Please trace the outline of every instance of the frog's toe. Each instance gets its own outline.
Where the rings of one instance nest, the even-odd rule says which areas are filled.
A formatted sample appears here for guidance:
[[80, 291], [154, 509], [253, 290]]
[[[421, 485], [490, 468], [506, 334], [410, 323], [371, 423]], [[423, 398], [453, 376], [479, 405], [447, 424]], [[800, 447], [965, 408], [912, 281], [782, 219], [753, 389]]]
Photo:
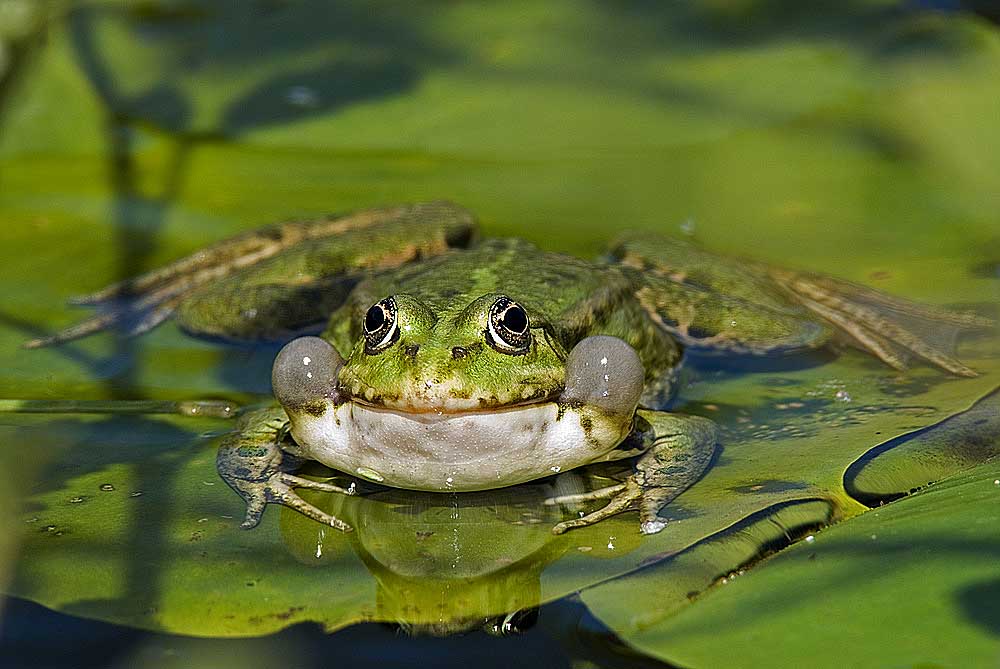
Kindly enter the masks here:
[[561, 495], [546, 498], [543, 503], [547, 506], [566, 505], [574, 505], [612, 497], [626, 488], [626, 484], [622, 483], [587, 492]]
[[258, 525], [268, 504], [282, 504], [324, 524], [346, 532], [352, 529], [348, 524], [306, 502], [296, 492], [296, 488], [348, 495], [357, 494], [354, 483], [345, 488], [326, 482], [309, 480], [287, 471], [296, 465], [297, 458], [291, 457], [279, 445], [284, 425], [283, 412], [270, 409], [248, 413], [242, 417], [241, 429], [224, 439], [217, 454], [216, 464], [219, 475], [246, 503], [245, 519], [241, 525], [246, 530]]
[[636, 351], [621, 338], [603, 335], [584, 338], [571, 350], [566, 362], [566, 387], [559, 400], [565, 402], [578, 402], [591, 406], [596, 406], [614, 415], [630, 415], [634, 412], [643, 389], [645, 373], [642, 363]]
[[664, 529], [667, 525], [667, 521], [660, 518], [648, 518], [650, 519], [641, 520], [640, 525], [640, 532], [644, 535], [650, 535], [658, 533]]
[[245, 519], [241, 524], [242, 529], [252, 529], [258, 525], [268, 503], [281, 504], [321, 523], [344, 532], [349, 532], [353, 529], [350, 525], [304, 500], [295, 492], [295, 488], [302, 488], [320, 491], [350, 495], [356, 494], [353, 485], [345, 489], [335, 485], [302, 478], [291, 474], [274, 472], [268, 479], [261, 481], [237, 481], [227, 480], [239, 493], [246, 503]]
[[658, 516], [658, 511], [662, 506], [656, 496], [652, 496], [632, 477], [624, 483], [611, 486], [579, 495], [570, 495], [547, 499], [545, 504], [566, 504], [579, 503], [603, 499], [610, 499], [605, 506], [581, 517], [562, 522], [554, 526], [552, 530], [554, 534], [561, 534], [571, 529], [589, 526], [618, 514], [638, 509], [640, 517], [640, 532], [644, 535], [651, 535], [662, 531], [667, 525], [667, 521]]
[[561, 522], [555, 525], [552, 529], [553, 534], [562, 534], [569, 530], [589, 526], [616, 515], [633, 510], [642, 497], [643, 491], [640, 485], [635, 481], [634, 477], [630, 477], [623, 485], [613, 486], [594, 492], [599, 494], [596, 498], [605, 498], [610, 496], [610, 501], [603, 507], [581, 517]]
[[269, 484], [267, 492], [269, 501], [282, 504], [316, 521], [346, 533], [353, 530], [352, 526], [345, 522], [305, 501], [294, 491], [293, 487], [299, 487], [330, 492], [338, 492], [344, 494], [354, 494], [353, 486], [348, 489], [300, 478], [289, 474], [282, 474], [279, 480]]
[[281, 483], [291, 488], [300, 488], [347, 495], [355, 495], [357, 492], [356, 484], [352, 483], [346, 488], [341, 487], [333, 484], [306, 479], [292, 474], [282, 473], [280, 476]]
[[266, 501], [263, 494], [255, 494], [245, 495], [241, 490], [241, 494], [244, 498], [246, 505], [245, 519], [241, 524], [241, 529], [253, 529], [259, 524], [266, 506]]
[[283, 407], [303, 407], [313, 402], [336, 398], [336, 381], [338, 371], [345, 361], [333, 346], [319, 337], [309, 336], [295, 339], [282, 348], [275, 360], [272, 370], [272, 384], [275, 397]]

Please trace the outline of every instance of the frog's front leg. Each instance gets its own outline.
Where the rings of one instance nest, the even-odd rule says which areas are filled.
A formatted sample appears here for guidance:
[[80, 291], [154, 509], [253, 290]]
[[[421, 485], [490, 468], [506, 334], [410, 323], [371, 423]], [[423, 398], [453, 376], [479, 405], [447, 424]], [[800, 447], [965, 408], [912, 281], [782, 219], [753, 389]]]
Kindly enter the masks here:
[[636, 464], [634, 473], [623, 483], [587, 493], [550, 498], [545, 504], [561, 504], [578, 503], [602, 499], [610, 499], [606, 506], [582, 517], [560, 523], [553, 527], [553, 533], [560, 534], [571, 529], [590, 525], [617, 514], [638, 509], [640, 516], [640, 529], [643, 534], [655, 534], [667, 525], [658, 513], [685, 490], [695, 483], [709, 465], [717, 442], [717, 429], [713, 422], [702, 417], [656, 411], [638, 410], [636, 414], [636, 429], [616, 452], [626, 456], [637, 451], [645, 451]]
[[243, 498], [247, 506], [243, 528], [250, 529], [257, 525], [268, 503], [283, 504], [319, 522], [345, 532], [353, 530], [350, 525], [306, 502], [295, 491], [295, 487], [350, 495], [355, 493], [353, 485], [346, 489], [332, 484], [312, 481], [290, 473], [301, 461], [296, 452], [297, 448], [287, 432], [288, 418], [281, 408], [270, 408], [251, 412], [240, 418], [236, 431], [225, 439], [220, 446], [217, 457], [217, 469], [222, 479]]

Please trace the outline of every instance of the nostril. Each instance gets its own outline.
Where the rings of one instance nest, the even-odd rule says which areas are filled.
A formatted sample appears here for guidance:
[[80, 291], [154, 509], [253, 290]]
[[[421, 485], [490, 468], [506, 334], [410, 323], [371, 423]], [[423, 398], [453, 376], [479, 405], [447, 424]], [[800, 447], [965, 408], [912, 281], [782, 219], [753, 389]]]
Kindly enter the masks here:
[[415, 358], [419, 350], [419, 345], [409, 345], [404, 348], [404, 354], [409, 357]]
[[452, 358], [458, 360], [466, 357], [469, 355], [469, 351], [467, 348], [460, 346], [456, 346], [452, 348]]

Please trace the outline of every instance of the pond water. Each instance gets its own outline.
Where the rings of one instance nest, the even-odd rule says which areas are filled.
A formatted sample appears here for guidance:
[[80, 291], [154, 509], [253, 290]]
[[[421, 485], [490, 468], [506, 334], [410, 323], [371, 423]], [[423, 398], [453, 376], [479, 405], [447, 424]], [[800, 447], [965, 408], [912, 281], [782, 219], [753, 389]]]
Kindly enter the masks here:
[[[199, 0], [97, 1], [0, 0], [0, 400], [221, 401], [245, 408], [267, 402], [276, 345], [239, 346], [189, 337], [170, 321], [137, 338], [98, 335], [51, 348], [23, 349], [24, 342], [73, 324], [85, 313], [66, 300], [164, 264], [233, 234], [267, 223], [381, 205], [448, 198], [477, 213], [485, 236], [520, 236], [544, 248], [594, 259], [625, 229], [664, 232], [719, 252], [839, 277], [922, 302], [1000, 317], [1000, 32], [987, 19], [952, 4], [857, 0], [822, 10], [782, 1], [696, 2], [681, 7], [647, 2], [369, 3], [296, 0], [220, 3]], [[989, 666], [1000, 659], [1000, 339], [986, 328], [957, 340], [957, 356], [980, 375], [961, 379], [920, 364], [900, 373], [851, 348], [786, 359], [692, 358], [673, 408], [715, 419], [722, 433], [719, 453], [705, 477], [664, 510], [667, 530], [644, 538], [632, 513], [556, 537], [548, 530], [561, 516], [543, 498], [584, 485], [574, 471], [511, 489], [473, 494], [420, 494], [384, 489], [360, 498], [304, 493], [310, 502], [351, 522], [357, 531], [343, 536], [283, 507], [270, 506], [257, 529], [241, 530], [244, 503], [215, 473], [216, 448], [232, 421], [158, 413], [0, 413], [0, 565], [0, 663], [4, 666], [321, 666], [336, 662], [388, 666], [751, 666], [938, 665]]]

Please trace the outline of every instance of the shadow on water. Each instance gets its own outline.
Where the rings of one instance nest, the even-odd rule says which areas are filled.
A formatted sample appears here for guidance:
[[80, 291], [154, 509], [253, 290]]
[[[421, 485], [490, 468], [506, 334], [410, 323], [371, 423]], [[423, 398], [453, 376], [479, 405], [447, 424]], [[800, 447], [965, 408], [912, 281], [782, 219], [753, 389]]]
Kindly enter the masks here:
[[[248, 639], [213, 639], [181, 638], [55, 614], [36, 604], [12, 598], [3, 602], [12, 622], [0, 631], [0, 657], [10, 660], [9, 669], [33, 667], [148, 666], [262, 666], [262, 658], [272, 658], [273, 665], [301, 667], [355, 666], [463, 668], [473, 666], [484, 669], [511, 667], [565, 669], [582, 666], [610, 669], [625, 666], [637, 669], [668, 669], [672, 666], [632, 652], [587, 610], [578, 598], [570, 597], [541, 607], [537, 625], [515, 636], [499, 637], [480, 632], [448, 637], [411, 637], [401, 633], [395, 626], [375, 623], [357, 624], [331, 635], [312, 623], [295, 625], [273, 635]], [[73, 643], [52, 643], [53, 635]]]
[[[117, 278], [124, 281], [148, 269], [168, 214], [182, 194], [188, 159], [199, 144], [232, 136], [261, 125], [279, 123], [406, 90], [417, 80], [422, 66], [441, 58], [443, 53], [430, 47], [408, 24], [372, 13], [359, 4], [317, 2], [229, 4], [191, 2], [171, 5], [146, 4], [74, 7], [65, 15], [77, 60], [103, 104], [108, 178], [115, 192], [112, 213], [118, 255]], [[134, 417], [123, 421], [114, 417], [95, 423], [67, 422], [73, 435], [68, 460], [73, 460], [73, 451], [86, 452], [92, 470], [96, 447], [105, 449], [96, 459], [104, 465], [124, 458], [133, 463], [137, 488], [152, 494], [136, 509], [129, 528], [124, 595], [116, 601], [133, 611], [156, 607], [161, 575], [150, 571], [143, 557], [164, 549], [164, 510], [170, 508], [169, 492], [180, 465], [177, 458], [161, 458], [107, 447], [107, 434], [158, 432], [166, 427], [158, 421]], [[195, 126], [196, 100], [183, 90], [178, 79], [201, 76], [207, 69], [227, 68], [233, 78], [253, 68], [255, 62], [323, 48], [340, 55], [272, 75], [250, 90], [227, 98], [216, 127]], [[69, 345], [62, 352], [95, 373], [104, 370], [108, 396], [114, 399], [145, 399], [137, 385], [139, 344], [125, 332], [132, 320], [127, 312], [116, 332], [114, 350], [106, 359], [90, 358]], [[135, 161], [138, 123], [171, 132], [172, 152], [154, 195], [139, 186], [147, 181]], [[106, 39], [108, 28], [124, 28], [131, 41], [157, 49], [168, 65], [145, 90], [134, 79], [138, 72], [116, 58], [113, 42]], [[48, 487], [61, 481], [58, 471], [44, 474]], [[171, 440], [179, 443], [192, 436], [178, 431]]]
[[956, 598], [959, 606], [969, 620], [975, 623], [994, 636], [1000, 638], [1000, 580], [991, 580], [974, 584], [958, 592]]
[[[872, 59], [900, 57], [911, 51], [933, 49], [939, 55], [946, 57], [962, 52], [968, 45], [936, 22], [906, 23], [906, 19], [919, 15], [932, 16], [939, 12], [915, 3], [873, 3], [866, 0], [852, 0], [838, 3], [835, 13], [815, 5], [787, 0], [755, 0], [737, 3], [715, 2], [687, 3], [676, 5], [648, 0], [594, 0], [594, 6], [611, 18], [629, 17], [634, 22], [627, 25], [630, 33], [640, 37], [629, 42], [636, 49], [667, 42], [681, 48], [702, 50], [720, 47], [731, 48], [803, 40], [826, 39], [833, 45], [845, 46]], [[602, 32], [609, 45], [621, 48], [620, 35], [613, 32]], [[885, 25], [899, 26], [894, 38], [886, 39]]]
[[[77, 7], [68, 16], [79, 58], [112, 116], [126, 120], [141, 121], [182, 136], [232, 137], [250, 129], [329, 113], [353, 103], [403, 93], [418, 81], [427, 67], [449, 61], [449, 53], [421, 35], [419, 9], [395, 16], [388, 11], [374, 12], [363, 3], [295, 2], [256, 2], [240, 3], [189, 2], [179, 3], [139, 3], [129, 6]], [[97, 37], [106, 29], [124, 30], [132, 49], [153, 51], [160, 69], [154, 82], [143, 90], [134, 91], [136, 70]], [[222, 111], [210, 122], [195, 118], [198, 101], [185, 92], [193, 81], [197, 92], [207, 97], [223, 94]], [[252, 85], [245, 91], [238, 82], [256, 63], [260, 65]]]
[[[759, 49], [770, 45], [795, 49], [798, 45], [825, 41], [830, 47], [831, 59], [838, 50], [862, 56], [872, 64], [932, 53], [945, 61], [966, 54], [972, 43], [940, 21], [932, 20], [940, 12], [916, 3], [873, 3], [861, 0], [839, 3], [833, 12], [829, 7], [786, 0], [753, 0], [746, 2], [661, 3], [654, 0], [591, 0], [593, 21], [600, 26], [586, 32], [589, 51], [604, 52], [606, 58], [622, 60], [634, 56], [640, 61], [655, 55], [675, 55], [682, 57], [728, 50]], [[788, 122], [787, 113], [765, 101], [737, 100], [719, 93], [724, 87], [705, 87], [683, 80], [660, 77], [655, 82], [625, 78], [615, 81], [594, 81], [596, 88], [618, 89], [689, 109], [695, 114], [724, 114], [765, 124]], [[821, 113], [796, 119], [797, 132], [830, 135], [899, 160], [920, 151], [902, 131], [858, 118], [847, 120], [840, 114]], [[581, 72], [577, 76], [590, 77], [589, 73]]]
[[271, 397], [271, 373], [274, 360], [284, 343], [265, 342], [247, 346], [228, 345], [226, 353], [214, 373], [227, 387], [242, 392]]

